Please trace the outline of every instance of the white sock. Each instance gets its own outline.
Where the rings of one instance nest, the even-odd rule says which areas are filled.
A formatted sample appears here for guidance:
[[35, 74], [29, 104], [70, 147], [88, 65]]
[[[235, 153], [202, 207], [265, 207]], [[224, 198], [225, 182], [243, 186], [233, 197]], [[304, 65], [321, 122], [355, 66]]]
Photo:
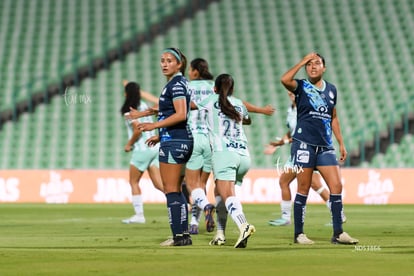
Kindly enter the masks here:
[[216, 232], [216, 236], [221, 236], [225, 237], [225, 233], [224, 230], [217, 230]]
[[191, 196], [195, 204], [202, 210], [204, 210], [205, 206], [208, 204], [209, 204], [207, 197], [204, 190], [200, 188], [196, 188], [191, 192]]
[[[200, 217], [202, 212], [201, 211], [197, 205], [193, 204], [191, 206], [191, 220], [190, 225], [199, 225]], [[197, 209], [194, 209], [195, 208]]]
[[223, 235], [224, 234], [226, 226], [228, 214], [225, 204], [222, 199], [221, 196], [216, 196], [215, 198], [216, 204], [216, 208], [217, 222], [216, 220], [217, 228], [217, 233], [219, 233], [219, 231], [223, 231]]
[[132, 200], [132, 204], [136, 214], [137, 215], [143, 216], [144, 215], [143, 206], [142, 196], [140, 195], [132, 195], [131, 200]]
[[280, 204], [281, 206], [281, 213], [282, 213], [281, 217], [289, 221], [291, 220], [291, 213], [292, 205], [291, 201], [288, 201], [282, 200]]
[[237, 224], [238, 228], [241, 228], [242, 224], [247, 223], [247, 221], [242, 209], [242, 206], [239, 199], [234, 196], [230, 196], [232, 197], [228, 197], [225, 203], [226, 207], [227, 210], [234, 222]]

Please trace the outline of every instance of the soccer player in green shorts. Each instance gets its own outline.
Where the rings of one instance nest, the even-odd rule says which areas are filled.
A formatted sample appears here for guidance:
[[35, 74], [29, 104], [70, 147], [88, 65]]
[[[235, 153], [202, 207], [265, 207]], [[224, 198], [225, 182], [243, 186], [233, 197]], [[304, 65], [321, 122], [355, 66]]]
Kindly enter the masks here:
[[[209, 202], [205, 190], [207, 181], [209, 177], [212, 167], [211, 161], [212, 153], [208, 136], [208, 129], [206, 123], [206, 117], [207, 115], [205, 110], [191, 110], [189, 119], [189, 123], [194, 141], [193, 151], [191, 157], [186, 164], [185, 177], [186, 185], [192, 199], [192, 214], [189, 231], [190, 234], [198, 234], [198, 228], [200, 211], [204, 210], [206, 228], [207, 232], [213, 232], [215, 225], [213, 216], [214, 212], [214, 205]], [[197, 103], [214, 93], [213, 89], [214, 85], [213, 76], [210, 72], [207, 61], [201, 58], [196, 58], [191, 61], [188, 72], [190, 81], [188, 87], [192, 102]]]
[[129, 82], [124, 86], [125, 94], [125, 100], [120, 112], [124, 115], [128, 133], [128, 140], [124, 148], [125, 152], [132, 152], [129, 171], [129, 179], [132, 194], [131, 199], [135, 214], [127, 219], [122, 220], [122, 222], [127, 224], [134, 223], [145, 223], [145, 219], [143, 207], [142, 193], [139, 184], [140, 179], [145, 171], [148, 170], [149, 175], [154, 185], [158, 190], [163, 191], [163, 187], [159, 170], [158, 153], [158, 147], [150, 147], [144, 142], [156, 133], [154, 131], [148, 132], [142, 132], [137, 127], [138, 122], [153, 122], [152, 116], [146, 116], [136, 119], [128, 119], [130, 108], [134, 109], [144, 115], [149, 108], [146, 103], [141, 100], [140, 86], [134, 82]]
[[[187, 188], [191, 196], [193, 202], [192, 207], [192, 215], [189, 230], [190, 234], [198, 234], [198, 227], [201, 210], [204, 210], [206, 228], [207, 232], [213, 232], [215, 225], [213, 215], [214, 205], [210, 203], [206, 195], [206, 186], [212, 167], [212, 155], [211, 148], [208, 136], [208, 129], [206, 124], [207, 118], [206, 110], [192, 110], [190, 115], [189, 122], [194, 140], [194, 144], [192, 156], [186, 165], [185, 179]], [[200, 102], [214, 93], [214, 76], [210, 73], [208, 62], [204, 59], [200, 58], [196, 58], [191, 61], [188, 73], [190, 81], [188, 86], [192, 102], [196, 103]], [[243, 101], [249, 112], [261, 113], [267, 115], [272, 115], [275, 109], [270, 105], [259, 107]]]
[[[234, 246], [236, 248], [245, 248], [249, 237], [255, 232], [255, 227], [248, 223], [242, 208], [241, 202], [235, 195], [235, 185], [242, 183], [242, 179], [249, 169], [251, 162], [246, 137], [243, 130], [242, 123], [250, 124], [250, 119], [247, 110], [242, 101], [232, 96], [234, 85], [234, 80], [229, 74], [220, 74], [215, 81], [215, 93], [204, 100], [197, 104], [198, 110], [207, 110], [207, 119], [210, 141], [212, 148], [213, 171], [216, 185], [216, 206], [219, 211], [224, 205], [226, 210], [237, 225], [240, 231], [239, 237]], [[218, 229], [214, 239], [209, 243], [212, 245], [221, 245], [225, 243], [225, 221], [222, 229]]]

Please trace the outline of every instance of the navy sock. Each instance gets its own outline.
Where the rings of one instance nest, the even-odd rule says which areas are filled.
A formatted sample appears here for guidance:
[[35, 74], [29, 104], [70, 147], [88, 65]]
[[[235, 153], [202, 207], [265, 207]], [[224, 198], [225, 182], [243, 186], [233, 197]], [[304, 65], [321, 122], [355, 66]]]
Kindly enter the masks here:
[[173, 236], [180, 235], [184, 234], [183, 233], [181, 224], [182, 202], [182, 197], [181, 193], [175, 192], [170, 193], [166, 194], [167, 204], [168, 213], [170, 226]]
[[297, 193], [294, 202], [294, 227], [295, 239], [299, 234], [303, 233], [304, 222], [305, 218], [306, 208], [307, 195], [304, 195]]
[[188, 205], [185, 194], [183, 193], [181, 193], [181, 198], [182, 202], [181, 209], [181, 217], [180, 221], [182, 230], [182, 233], [188, 233]]
[[342, 219], [341, 214], [343, 207], [341, 194], [331, 194], [330, 196], [331, 210], [332, 219], [334, 236], [336, 237], [343, 232], [342, 225]]

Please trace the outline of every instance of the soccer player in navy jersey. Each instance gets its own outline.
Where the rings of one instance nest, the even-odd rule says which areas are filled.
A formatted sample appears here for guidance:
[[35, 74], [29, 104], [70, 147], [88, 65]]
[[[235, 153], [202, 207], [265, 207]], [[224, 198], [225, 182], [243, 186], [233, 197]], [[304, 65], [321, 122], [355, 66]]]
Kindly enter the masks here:
[[192, 153], [193, 147], [193, 139], [191, 131], [187, 123], [188, 115], [190, 108], [190, 95], [188, 92], [188, 81], [184, 76], [187, 60], [183, 53], [178, 48], [167, 48], [162, 51], [160, 63], [163, 75], [167, 77], [167, 82], [159, 98], [159, 102], [158, 121], [154, 123], [142, 123], [138, 125], [142, 131], [150, 131], [154, 129], [159, 129], [159, 135], [146, 140], [149, 145], [154, 145], [160, 142], [159, 157], [160, 171], [167, 202], [168, 216], [173, 237], [160, 244], [166, 246], [182, 246], [191, 245], [192, 241], [188, 231], [188, 211], [187, 202], [181, 189], [182, 173]]
[[[291, 207], [292, 209], [291, 198], [290, 183], [296, 178], [296, 174], [292, 160], [289, 158], [284, 165], [279, 180], [281, 191], [282, 199], [280, 204], [282, 213], [281, 218], [270, 220], [268, 224], [275, 226], [281, 226], [290, 225], [291, 221]], [[266, 147], [264, 153], [267, 154], [273, 154], [277, 148], [286, 144], [290, 144], [296, 127], [297, 113], [295, 100], [295, 96], [292, 92], [288, 91], [288, 93], [291, 103], [287, 111], [286, 124], [289, 130], [282, 138], [277, 141], [270, 142]], [[323, 186], [319, 172], [315, 171], [312, 178], [311, 188], [318, 193], [327, 204], [327, 205], [330, 210], [329, 195], [329, 191]], [[345, 223], [346, 218], [343, 212], [342, 215], [342, 219]]]
[[[318, 170], [327, 184], [331, 192], [330, 196], [333, 230], [332, 243], [349, 244], [355, 244], [359, 241], [343, 231], [341, 214], [342, 208], [342, 185], [340, 180], [339, 167], [332, 141], [332, 130], [338, 141], [340, 149], [340, 162], [345, 161], [347, 153], [340, 130], [339, 120], [336, 113], [337, 93], [336, 87], [322, 78], [326, 69], [325, 60], [320, 54], [312, 52], [308, 54], [282, 76], [281, 81], [285, 88], [294, 93], [297, 107], [297, 124], [291, 147], [291, 157], [297, 170], [298, 189], [294, 202], [294, 242], [301, 244], [314, 244], [303, 232], [306, 207], [306, 202], [311, 184], [314, 169]], [[295, 79], [295, 76], [304, 65], [308, 79]]]

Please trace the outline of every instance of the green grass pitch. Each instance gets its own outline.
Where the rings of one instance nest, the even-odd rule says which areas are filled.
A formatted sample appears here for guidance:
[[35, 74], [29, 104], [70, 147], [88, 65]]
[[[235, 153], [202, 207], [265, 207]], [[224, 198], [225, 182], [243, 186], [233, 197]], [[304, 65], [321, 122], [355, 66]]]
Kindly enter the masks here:
[[233, 221], [229, 217], [226, 235], [227, 245], [219, 247], [207, 245], [214, 233], [207, 233], [201, 224], [199, 235], [193, 235], [193, 246], [181, 247], [162, 247], [158, 245], [170, 235], [165, 204], [148, 204], [144, 205], [147, 224], [124, 225], [120, 220], [132, 214], [131, 204], [73, 204], [63, 205], [29, 204], [0, 204], [0, 275], [255, 275], [408, 275], [414, 272], [414, 205], [346, 205], [345, 210], [348, 220], [344, 225], [344, 230], [361, 241], [357, 246], [335, 245], [329, 243], [333, 228], [327, 224], [331, 221], [326, 205], [308, 205], [307, 209], [305, 229], [307, 236], [315, 241], [314, 245], [298, 245], [293, 243], [293, 225], [282, 227], [268, 226], [267, 221], [279, 216], [279, 205], [262, 205], [244, 204], [244, 211], [249, 222], [255, 225], [257, 231], [249, 240], [247, 249], [236, 249], [232, 247], [238, 236], [238, 232]]

